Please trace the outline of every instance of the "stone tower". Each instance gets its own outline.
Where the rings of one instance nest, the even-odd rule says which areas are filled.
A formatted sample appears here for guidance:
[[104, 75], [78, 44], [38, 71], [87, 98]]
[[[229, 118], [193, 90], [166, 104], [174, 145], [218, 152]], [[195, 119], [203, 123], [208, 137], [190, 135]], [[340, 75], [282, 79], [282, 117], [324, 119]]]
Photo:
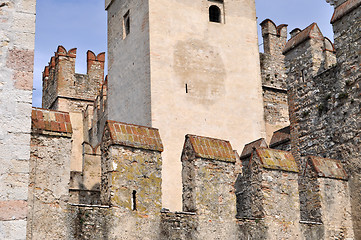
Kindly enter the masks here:
[[188, 133], [230, 140], [235, 149], [240, 150], [247, 142], [264, 136], [265, 132], [262, 101], [262, 92], [257, 39], [255, 0], [131, 0], [105, 0], [105, 7], [108, 13], [108, 101], [109, 119], [129, 123], [158, 128], [165, 147], [163, 154], [163, 206], [177, 210], [181, 209], [181, 156], [184, 136]]

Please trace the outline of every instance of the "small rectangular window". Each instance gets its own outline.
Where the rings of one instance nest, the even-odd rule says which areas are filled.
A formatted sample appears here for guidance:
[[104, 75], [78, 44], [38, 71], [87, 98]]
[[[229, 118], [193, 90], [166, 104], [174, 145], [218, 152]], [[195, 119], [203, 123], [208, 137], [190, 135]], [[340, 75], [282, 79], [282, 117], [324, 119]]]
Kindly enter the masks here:
[[124, 14], [123, 21], [123, 39], [130, 34], [130, 12], [129, 9], [125, 15]]

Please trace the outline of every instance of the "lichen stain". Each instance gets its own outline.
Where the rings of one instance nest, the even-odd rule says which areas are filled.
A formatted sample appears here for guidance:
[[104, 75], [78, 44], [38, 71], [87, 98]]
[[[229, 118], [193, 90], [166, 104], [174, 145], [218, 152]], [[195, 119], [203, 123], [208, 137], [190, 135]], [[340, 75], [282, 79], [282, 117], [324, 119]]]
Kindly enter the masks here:
[[226, 70], [221, 56], [217, 48], [208, 44], [207, 42], [195, 39], [191, 39], [187, 41], [180, 41], [175, 45], [174, 60], [174, 70], [176, 74], [176, 79], [183, 88], [187, 83], [187, 92], [186, 97], [195, 103], [206, 105], [212, 105], [225, 95], [225, 88]]

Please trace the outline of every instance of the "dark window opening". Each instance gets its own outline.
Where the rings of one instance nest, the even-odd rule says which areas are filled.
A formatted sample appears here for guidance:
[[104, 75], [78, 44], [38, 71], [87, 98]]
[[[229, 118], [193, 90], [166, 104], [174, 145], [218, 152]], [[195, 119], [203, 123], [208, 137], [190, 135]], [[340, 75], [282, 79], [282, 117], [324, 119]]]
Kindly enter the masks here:
[[220, 8], [214, 5], [212, 5], [211, 7], [210, 5], [209, 12], [209, 21], [211, 22], [215, 22], [220, 23], [221, 21], [221, 12]]
[[124, 32], [125, 38], [130, 32], [130, 12], [128, 11], [124, 16], [123, 18], [124, 22]]
[[185, 86], [186, 93], [188, 93], [188, 85], [186, 83]]
[[136, 192], [137, 191], [133, 190], [132, 195], [132, 210], [135, 211], [137, 210], [136, 201]]

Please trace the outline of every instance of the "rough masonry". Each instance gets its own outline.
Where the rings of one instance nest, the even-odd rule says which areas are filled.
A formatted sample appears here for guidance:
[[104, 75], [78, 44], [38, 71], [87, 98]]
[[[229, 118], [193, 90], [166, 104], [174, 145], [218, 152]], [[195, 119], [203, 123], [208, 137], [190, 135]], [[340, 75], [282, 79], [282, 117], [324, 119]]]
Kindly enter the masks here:
[[0, 159], [0, 239], [25, 239], [26, 233], [28, 198], [30, 146], [32, 90], [34, 55], [35, 27], [35, 0], [10, 0], [0, 2], [0, 102], [1, 106], [0, 113], [0, 149], [2, 153]]

